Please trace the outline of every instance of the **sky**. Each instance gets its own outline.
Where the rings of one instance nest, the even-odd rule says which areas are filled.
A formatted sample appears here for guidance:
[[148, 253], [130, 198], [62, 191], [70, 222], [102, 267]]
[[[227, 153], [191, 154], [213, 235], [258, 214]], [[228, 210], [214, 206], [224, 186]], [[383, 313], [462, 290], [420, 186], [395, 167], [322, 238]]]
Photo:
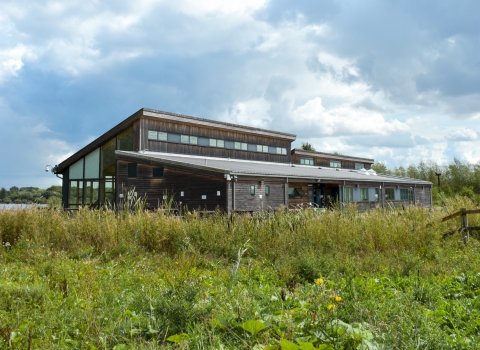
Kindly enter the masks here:
[[407, 0], [403, 1], [383, 0], [227, 0], [136, 0], [75, 0], [63, 1], [0, 0], [0, 188], [32, 186], [43, 188], [60, 184], [60, 180], [44, 170], [46, 165], [56, 165], [141, 108], [149, 108], [297, 134], [294, 147], [300, 148], [303, 142], [309, 142], [319, 151], [371, 158], [383, 162], [390, 168], [431, 160], [441, 165], [449, 164], [454, 158], [473, 163], [480, 161], [480, 2], [476, 0]]

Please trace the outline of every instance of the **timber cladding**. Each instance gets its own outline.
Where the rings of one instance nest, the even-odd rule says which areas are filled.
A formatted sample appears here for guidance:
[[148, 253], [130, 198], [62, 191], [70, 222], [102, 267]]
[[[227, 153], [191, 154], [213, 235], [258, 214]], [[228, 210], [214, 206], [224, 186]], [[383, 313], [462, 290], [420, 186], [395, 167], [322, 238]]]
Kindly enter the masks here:
[[[226, 180], [222, 177], [218, 177], [210, 176], [177, 170], [163, 167], [163, 176], [159, 177], [153, 177], [154, 168], [160, 169], [159, 166], [137, 163], [137, 168], [136, 177], [128, 177], [128, 164], [136, 164], [125, 160], [117, 160], [117, 175], [116, 179], [117, 193], [124, 193], [125, 196], [128, 191], [135, 190], [139, 197], [145, 197], [149, 207], [156, 208], [162, 205], [164, 195], [173, 196], [174, 206], [178, 205], [187, 206], [189, 210], [194, 210], [198, 209], [212, 211], [218, 209], [225, 211], [227, 208]], [[117, 205], [121, 204], [117, 195]]]
[[[244, 180], [235, 182], [235, 200], [234, 211], [260, 211], [280, 208], [285, 205], [285, 184], [281, 182], [266, 178], [263, 180], [254, 179], [250, 180]], [[266, 186], [269, 186], [269, 194], [266, 194]], [[251, 193], [252, 186], [254, 186], [254, 194]]]
[[[156, 119], [142, 118], [140, 122], [139, 138], [141, 139], [140, 149], [148, 149], [148, 151], [207, 156], [212, 157], [228, 158], [285, 163], [290, 163], [291, 141], [279, 138], [244, 133], [222, 129], [210, 128], [203, 126], [187, 124]], [[237, 150], [224, 148], [206, 147], [202, 146], [153, 140], [148, 139], [148, 130], [180, 134], [231, 141], [285, 148], [286, 150], [286, 155]]]

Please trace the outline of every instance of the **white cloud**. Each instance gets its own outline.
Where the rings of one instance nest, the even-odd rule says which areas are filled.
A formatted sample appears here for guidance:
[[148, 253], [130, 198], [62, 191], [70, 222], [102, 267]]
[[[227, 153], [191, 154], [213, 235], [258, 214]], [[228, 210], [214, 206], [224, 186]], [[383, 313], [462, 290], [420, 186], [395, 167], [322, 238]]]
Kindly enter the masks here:
[[408, 131], [410, 126], [395, 119], [388, 121], [380, 114], [378, 113], [344, 107], [338, 107], [327, 110], [322, 104], [322, 99], [317, 97], [296, 108], [293, 112], [293, 116], [292, 120], [297, 126], [302, 126], [307, 129], [313, 130], [320, 135], [388, 135], [393, 132], [398, 131]]
[[446, 135], [446, 139], [453, 141], [474, 141], [478, 140], [478, 133], [468, 128], [465, 128], [461, 129], [456, 129], [451, 131]]

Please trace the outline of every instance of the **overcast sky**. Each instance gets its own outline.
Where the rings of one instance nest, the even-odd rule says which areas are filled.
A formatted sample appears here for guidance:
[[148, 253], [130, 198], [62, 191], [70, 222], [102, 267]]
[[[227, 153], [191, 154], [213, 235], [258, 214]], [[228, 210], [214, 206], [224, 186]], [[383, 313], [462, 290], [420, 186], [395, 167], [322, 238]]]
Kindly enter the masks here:
[[0, 0], [0, 187], [23, 186], [47, 187], [61, 182], [44, 169], [46, 164], [57, 164], [118, 123], [143, 107], [293, 133], [297, 135], [296, 148], [307, 140], [319, 151], [373, 158], [391, 168], [430, 159], [446, 165], [456, 157], [469, 162], [480, 162], [480, 1], [426, 0], [422, 1], [356, 0], [289, 1], [285, 0], [184, 0], [168, 1], [76, 0], [60, 1]]

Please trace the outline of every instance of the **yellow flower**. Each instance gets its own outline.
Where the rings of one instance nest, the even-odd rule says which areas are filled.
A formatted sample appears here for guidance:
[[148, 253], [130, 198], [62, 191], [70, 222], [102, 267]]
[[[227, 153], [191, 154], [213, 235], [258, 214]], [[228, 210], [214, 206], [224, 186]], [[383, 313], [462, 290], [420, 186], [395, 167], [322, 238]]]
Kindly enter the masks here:
[[178, 265], [178, 262], [175, 262], [176, 265]]
[[327, 306], [328, 310], [334, 310], [336, 307], [336, 305], [332, 304], [330, 304]]
[[321, 278], [319, 278], [315, 280], [315, 284], [319, 285], [323, 283], [325, 281]]
[[30, 243], [30, 239], [27, 238], [25, 241], [28, 243], [29, 241]]
[[339, 296], [335, 296], [335, 301], [337, 302], [339, 302], [343, 299]]

